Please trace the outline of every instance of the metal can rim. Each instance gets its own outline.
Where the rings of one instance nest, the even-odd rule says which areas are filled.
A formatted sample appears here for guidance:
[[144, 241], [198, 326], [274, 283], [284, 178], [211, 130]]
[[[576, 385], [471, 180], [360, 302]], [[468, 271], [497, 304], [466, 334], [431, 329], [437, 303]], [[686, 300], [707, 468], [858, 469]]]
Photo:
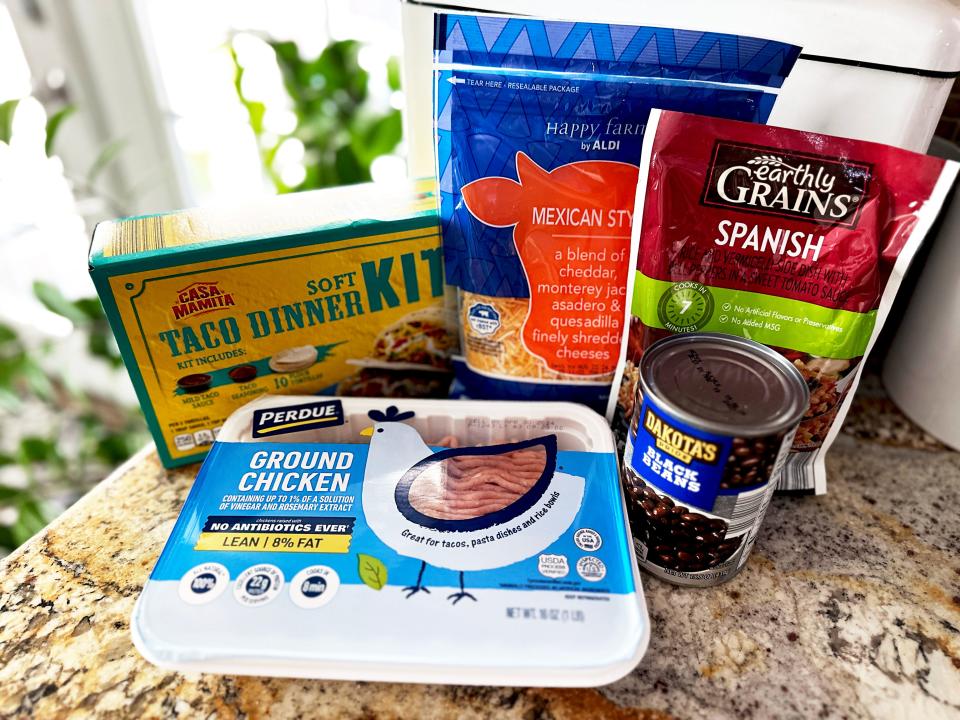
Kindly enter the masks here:
[[[767, 346], [747, 338], [720, 333], [697, 332], [673, 335], [657, 341], [644, 351], [640, 361], [634, 413], [638, 412], [642, 402], [641, 392], [681, 421], [706, 431], [728, 436], [755, 437], [786, 432], [798, 424], [809, 406], [810, 398], [809, 388], [799, 370], [784, 357]], [[705, 419], [680, 407], [651, 388], [647, 380], [651, 363], [657, 356], [673, 346], [706, 339], [744, 348], [767, 361], [774, 367], [782, 372], [797, 391], [798, 406], [796, 412], [774, 424], [759, 424], [752, 427], [748, 425], [734, 427], [730, 425]]]

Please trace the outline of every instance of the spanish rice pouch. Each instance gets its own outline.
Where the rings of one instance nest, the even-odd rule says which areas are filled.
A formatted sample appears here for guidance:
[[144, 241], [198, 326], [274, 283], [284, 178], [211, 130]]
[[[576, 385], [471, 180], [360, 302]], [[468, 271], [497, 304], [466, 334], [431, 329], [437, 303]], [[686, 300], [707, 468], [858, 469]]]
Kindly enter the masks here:
[[651, 107], [662, 107], [765, 123], [782, 84], [799, 54], [799, 47], [761, 39], [672, 29], [440, 13], [435, 26], [435, 106], [443, 240], [447, 281], [458, 288], [462, 354], [456, 369], [465, 394], [477, 398], [555, 399], [576, 401], [604, 409], [618, 360], [624, 317], [631, 228], [642, 139]]
[[807, 381], [811, 398], [779, 480], [779, 490], [823, 493], [826, 489], [824, 458], [850, 405], [864, 361], [882, 327], [908, 265], [942, 205], [957, 172], [958, 164], [876, 143], [673, 112], [653, 112], [650, 117], [636, 207], [642, 218], [635, 228], [630, 324], [624, 343], [618, 396], [611, 397], [608, 413], [620, 438], [624, 437], [633, 409], [638, 364], [643, 351], [658, 339], [671, 334], [700, 331], [739, 335], [767, 345], [790, 359]]

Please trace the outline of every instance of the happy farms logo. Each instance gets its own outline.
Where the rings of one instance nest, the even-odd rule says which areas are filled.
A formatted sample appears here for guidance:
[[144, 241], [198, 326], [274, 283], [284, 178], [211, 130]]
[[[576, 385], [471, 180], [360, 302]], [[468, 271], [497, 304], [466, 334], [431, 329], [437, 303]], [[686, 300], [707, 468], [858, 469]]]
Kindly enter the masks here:
[[226, 292], [219, 287], [219, 282], [211, 282], [197, 281], [178, 291], [176, 303], [172, 307], [173, 317], [178, 320], [197, 316], [235, 305], [235, 301], [232, 293]]
[[732, 208], [755, 213], [800, 219], [828, 226], [837, 225], [854, 228], [858, 222], [863, 199], [867, 193], [873, 167], [867, 163], [807, 153], [787, 151], [783, 149], [721, 142], [714, 145], [712, 162], [702, 197], [703, 205]]

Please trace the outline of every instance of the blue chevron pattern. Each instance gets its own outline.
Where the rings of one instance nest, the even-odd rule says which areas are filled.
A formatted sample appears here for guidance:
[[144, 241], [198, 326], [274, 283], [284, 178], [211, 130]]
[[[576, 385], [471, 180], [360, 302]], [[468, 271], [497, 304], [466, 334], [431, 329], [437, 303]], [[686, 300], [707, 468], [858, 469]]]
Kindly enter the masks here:
[[757, 38], [710, 32], [579, 22], [548, 21], [524, 18], [507, 18], [461, 14], [437, 15], [435, 52], [438, 62], [505, 68], [614, 74], [747, 84], [780, 87], [796, 61], [801, 48], [789, 44]]
[[[772, 90], [781, 86], [801, 52], [799, 47], [761, 39], [721, 34], [669, 29], [439, 13], [435, 28], [435, 121], [446, 281], [468, 291], [490, 296], [528, 298], [527, 280], [514, 245], [512, 228], [493, 227], [480, 222], [466, 208], [459, 188], [482, 177], [501, 176], [517, 180], [516, 157], [521, 151], [547, 171], [577, 160], [613, 160], [639, 165], [644, 128], [651, 109], [659, 108], [766, 123], [777, 95]], [[582, 138], [556, 131], [565, 124], [596, 124], [598, 137]], [[587, 140], [616, 140], [616, 145], [596, 144]], [[519, 394], [497, 391], [497, 397]]]

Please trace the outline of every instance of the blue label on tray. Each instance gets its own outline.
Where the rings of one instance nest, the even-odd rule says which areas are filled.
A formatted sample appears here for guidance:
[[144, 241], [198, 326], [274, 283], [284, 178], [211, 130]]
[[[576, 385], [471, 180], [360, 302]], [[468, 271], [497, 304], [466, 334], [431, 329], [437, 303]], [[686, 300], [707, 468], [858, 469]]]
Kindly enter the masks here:
[[[259, 443], [216, 443], [202, 468], [169, 541], [153, 573], [152, 580], [178, 580], [196, 566], [219, 562], [234, 578], [255, 562], [269, 562], [289, 580], [303, 567], [319, 558], [337, 573], [343, 584], [414, 586], [425, 562], [422, 584], [457, 585], [461, 569], [468, 587], [615, 593], [634, 591], [614, 457], [612, 453], [556, 451], [556, 436], [481, 448], [432, 448], [425, 445], [411, 426], [384, 420], [371, 444]], [[471, 491], [469, 478], [455, 492], [453, 478], [473, 469], [482, 481], [501, 466], [511, 469], [502, 481], [505, 490]], [[575, 566], [584, 554], [574, 535], [585, 527], [603, 543], [596, 562]], [[544, 570], [551, 558], [563, 558], [565, 577]], [[523, 478], [524, 469], [531, 469], [529, 486], [511, 487], [511, 478]], [[447, 482], [442, 508], [430, 488]]]

